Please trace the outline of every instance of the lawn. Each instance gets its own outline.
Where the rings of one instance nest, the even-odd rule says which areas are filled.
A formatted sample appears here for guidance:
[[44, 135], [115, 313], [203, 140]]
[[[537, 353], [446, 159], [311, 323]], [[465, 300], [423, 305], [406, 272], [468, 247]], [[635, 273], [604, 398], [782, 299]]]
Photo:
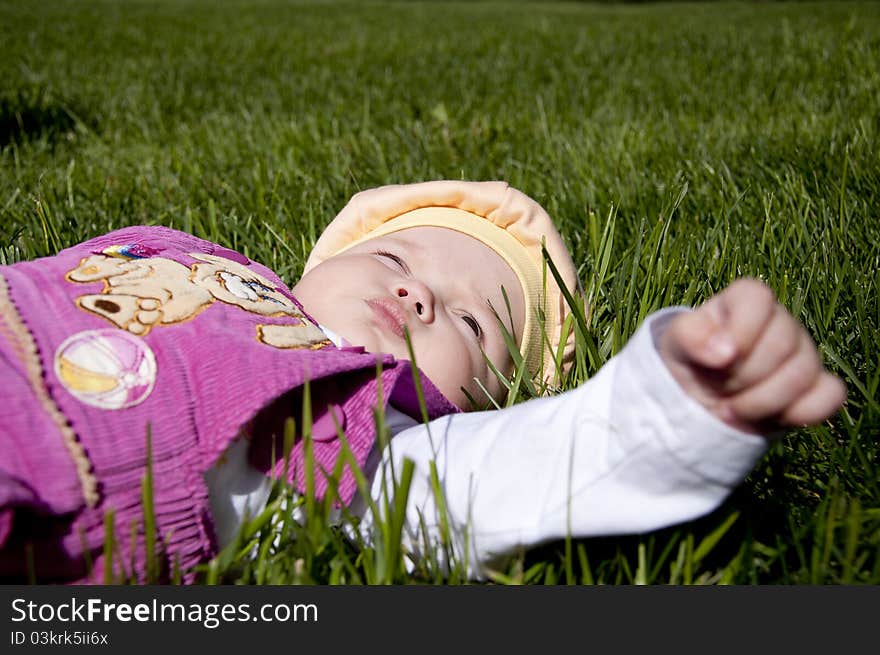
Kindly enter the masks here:
[[[183, 229], [244, 252], [294, 283], [316, 236], [355, 191], [379, 185], [437, 179], [503, 179], [538, 200], [558, 222], [572, 250], [590, 300], [589, 329], [567, 388], [589, 377], [625, 344], [647, 313], [669, 304], [697, 304], [742, 275], [761, 277], [814, 337], [829, 368], [846, 380], [849, 396], [845, 410], [823, 426], [793, 431], [780, 441], [722, 507], [698, 521], [648, 534], [552, 543], [516, 556], [492, 577], [500, 583], [880, 583], [880, 407], [876, 396], [880, 374], [880, 4], [863, 2], [626, 4], [518, 2], [339, 2], [163, 0], [152, 2], [75, 1], [0, 2], [0, 264], [33, 259], [123, 225], [147, 223]], [[204, 568], [205, 582], [462, 582], [461, 569], [445, 572], [430, 561], [406, 573], [392, 543], [359, 550], [322, 524], [320, 506], [306, 526], [254, 524], [238, 546]]]

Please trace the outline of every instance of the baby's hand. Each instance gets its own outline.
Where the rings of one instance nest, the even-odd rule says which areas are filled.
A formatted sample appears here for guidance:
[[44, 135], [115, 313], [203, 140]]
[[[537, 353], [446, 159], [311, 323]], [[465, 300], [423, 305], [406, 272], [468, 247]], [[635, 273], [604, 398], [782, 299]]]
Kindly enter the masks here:
[[675, 316], [660, 339], [660, 354], [672, 374], [685, 391], [727, 424], [747, 432], [769, 435], [786, 426], [803, 426], [821, 422], [836, 412], [842, 405], [846, 396], [845, 386], [839, 378], [824, 370], [815, 344], [804, 328], [777, 302], [773, 293], [766, 285], [754, 279], [740, 279], [693, 311]]

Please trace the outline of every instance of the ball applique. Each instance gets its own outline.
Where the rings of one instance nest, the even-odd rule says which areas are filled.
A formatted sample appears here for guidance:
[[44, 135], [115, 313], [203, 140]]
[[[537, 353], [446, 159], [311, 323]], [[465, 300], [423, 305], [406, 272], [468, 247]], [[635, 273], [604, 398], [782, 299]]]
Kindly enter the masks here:
[[58, 347], [54, 359], [55, 374], [65, 389], [80, 401], [94, 407], [111, 410], [127, 408], [141, 403], [150, 395], [156, 379], [157, 367], [154, 353], [145, 341], [124, 331], [111, 328], [79, 332], [69, 337]]

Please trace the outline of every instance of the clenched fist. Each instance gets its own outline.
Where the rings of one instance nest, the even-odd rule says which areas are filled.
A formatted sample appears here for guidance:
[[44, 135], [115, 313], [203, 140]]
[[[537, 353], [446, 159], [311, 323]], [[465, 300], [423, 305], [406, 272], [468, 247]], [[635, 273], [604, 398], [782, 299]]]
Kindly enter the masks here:
[[754, 279], [743, 278], [737, 281], [693, 311], [675, 316], [660, 338], [660, 354], [672, 374], [684, 390], [724, 422], [746, 432], [769, 435], [787, 426], [802, 426], [818, 423], [833, 415], [842, 405], [846, 396], [845, 386], [839, 378], [824, 370], [816, 346], [807, 332], [776, 299], [772, 291], [764, 284]]

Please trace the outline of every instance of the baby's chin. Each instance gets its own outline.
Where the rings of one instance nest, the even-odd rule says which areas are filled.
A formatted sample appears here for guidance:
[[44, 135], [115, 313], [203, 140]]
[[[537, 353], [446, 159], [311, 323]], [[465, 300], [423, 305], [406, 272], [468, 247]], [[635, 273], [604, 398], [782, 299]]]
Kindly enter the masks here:
[[403, 344], [403, 351], [399, 348], [391, 348], [380, 340], [377, 336], [368, 330], [360, 329], [350, 326], [342, 326], [336, 327], [322, 323], [323, 326], [330, 331], [341, 340], [341, 345], [347, 347], [362, 347], [366, 352], [374, 354], [389, 354], [399, 358], [407, 358], [405, 344]]
[[[335, 329], [331, 326], [323, 326], [341, 339], [341, 346], [363, 347], [366, 353], [392, 355], [398, 360], [407, 361], [411, 360], [409, 352], [405, 342], [398, 345], [390, 346], [368, 331], [364, 332], [350, 327], [344, 331]], [[420, 366], [420, 370], [427, 376], [430, 381], [446, 398], [465, 411], [471, 406], [461, 389], [460, 385], [445, 384], [441, 375], [435, 379], [431, 377], [431, 372]]]

